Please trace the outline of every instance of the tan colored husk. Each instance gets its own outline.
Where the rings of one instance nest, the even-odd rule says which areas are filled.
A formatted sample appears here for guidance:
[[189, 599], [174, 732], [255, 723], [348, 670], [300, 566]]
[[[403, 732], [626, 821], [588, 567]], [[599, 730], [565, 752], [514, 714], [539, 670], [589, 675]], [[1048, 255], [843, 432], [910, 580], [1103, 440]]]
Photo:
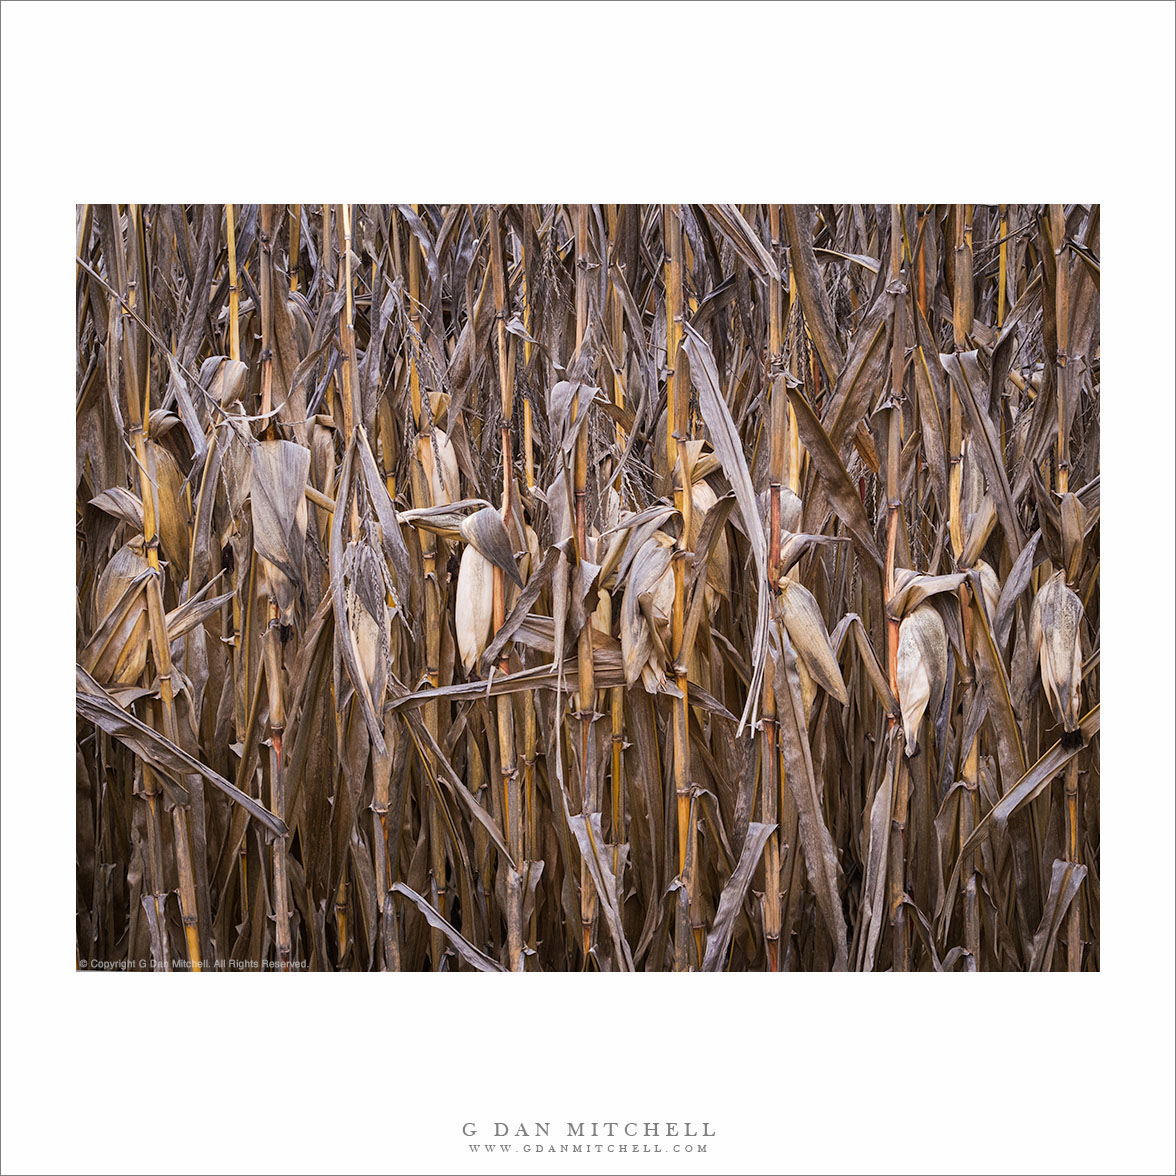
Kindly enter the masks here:
[[270, 589], [284, 624], [290, 624], [297, 591], [302, 579], [308, 509], [305, 492], [311, 461], [311, 451], [293, 442], [281, 440], [268, 440], [259, 443], [252, 452], [251, 496], [254, 545], [256, 552], [266, 563], [266, 574]]
[[[621, 637], [622, 655], [627, 685], [633, 685], [652, 660], [653, 677], [660, 684], [664, 679], [664, 642], [672, 611], [674, 590], [671, 551], [672, 540], [662, 532], [656, 532], [641, 548], [630, 567], [621, 610]], [[655, 625], [650, 625], [650, 616], [655, 617]]]
[[[79, 958], [172, 961], [186, 942], [188, 961], [326, 971], [912, 970], [1099, 969], [1100, 608], [1098, 206], [450, 205], [79, 206], [77, 214], [77, 943]], [[1080, 700], [1050, 693], [1058, 625], [1028, 638], [1034, 597], [1057, 570], [1082, 603]], [[267, 520], [254, 484], [254, 449], [277, 441], [309, 449], [309, 472]], [[482, 556], [490, 637], [467, 674], [456, 636], [465, 545]], [[944, 622], [949, 676], [940, 705], [914, 617], [905, 630], [902, 691], [915, 759], [904, 757], [898, 662], [900, 626], [925, 604]], [[820, 615], [796, 618], [785, 574], [814, 596]], [[847, 706], [817, 680], [831, 646]], [[1069, 736], [1053, 714], [1083, 712]]]
[[456, 596], [454, 619], [459, 656], [467, 675], [471, 674], [488, 643], [493, 616], [493, 565], [471, 544], [467, 544], [461, 557]]
[[[729, 597], [730, 553], [725, 526], [713, 547], [707, 566], [707, 600], [708, 612], [713, 606], [713, 593], [725, 598]], [[692, 486], [693, 508], [688, 545], [691, 550], [695, 550], [708, 512], [718, 502], [718, 497], [706, 481], [697, 481]]]
[[434, 428], [432, 435], [435, 445], [435, 450], [430, 445], [431, 461], [430, 485], [434, 506], [456, 502], [460, 496], [459, 489], [459, 470], [455, 449], [447, 432]]
[[813, 706], [816, 698], [817, 690], [817, 685], [809, 671], [803, 657], [797, 657], [796, 662], [798, 677], [800, 685], [804, 714], [806, 723], [811, 720]]
[[223, 358], [216, 365], [208, 384], [208, 392], [222, 407], [226, 407], [241, 398], [247, 385], [248, 368], [242, 361]]
[[379, 711], [385, 696], [387, 685], [387, 663], [390, 644], [392, 615], [386, 604], [386, 585], [380, 558], [367, 544], [351, 543], [345, 558], [345, 601], [350, 636], [375, 709]]
[[143, 553], [142, 537], [135, 541], [128, 542], [116, 550], [99, 577], [95, 591], [95, 603], [98, 622], [104, 620], [118, 603], [133, 581], [147, 571], [148, 563]]
[[989, 564], [984, 561], [976, 561], [975, 570], [979, 572], [984, 599], [990, 623], [994, 620], [1001, 592], [1001, 586], [996, 573]]
[[1057, 571], [1035, 596], [1030, 619], [1030, 644], [1034, 656], [1038, 661], [1044, 690], [1056, 718], [1061, 721], [1066, 732], [1076, 732], [1081, 716], [1081, 692], [1082, 662], [1080, 628], [1083, 612], [1081, 601], [1066, 584], [1063, 571]]
[[148, 460], [154, 459], [158, 507], [158, 531], [165, 557], [182, 569], [186, 567], [189, 559], [189, 537], [190, 513], [183, 493], [183, 476], [175, 459], [169, 450], [152, 441], [147, 441]]
[[906, 616], [900, 624], [897, 657], [897, 675], [898, 699], [901, 709], [907, 756], [917, 755], [919, 745], [919, 725], [929, 708], [932, 715], [942, 699], [947, 673], [947, 636], [942, 620], [932, 604], [923, 604]]
[[848, 696], [842, 675], [822, 616], [815, 598], [804, 586], [788, 577], [780, 580], [777, 610], [799, 655], [812, 679], [843, 705], [848, 704]]
[[597, 593], [597, 604], [589, 619], [593, 629], [604, 635], [611, 635], [612, 611], [610, 594], [600, 589]]
[[130, 685], [138, 681], [146, 666], [148, 616], [146, 598], [141, 583], [135, 591], [134, 584], [149, 568], [140, 543], [127, 543], [117, 550], [100, 577], [94, 594], [99, 624], [95, 638], [81, 655], [82, 662], [97, 681], [107, 684]]
[[1089, 518], [1088, 512], [1075, 493], [1063, 494], [1059, 507], [1063, 555], [1063, 564], [1067, 579], [1073, 581], [1077, 576], [1084, 554], [1085, 533]]

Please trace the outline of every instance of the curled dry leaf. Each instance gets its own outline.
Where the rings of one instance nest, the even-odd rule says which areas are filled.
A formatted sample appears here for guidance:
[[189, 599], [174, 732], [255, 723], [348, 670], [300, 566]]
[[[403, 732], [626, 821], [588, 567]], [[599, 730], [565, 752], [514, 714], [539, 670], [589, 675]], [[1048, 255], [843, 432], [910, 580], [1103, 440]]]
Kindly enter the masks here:
[[492, 507], [486, 507], [463, 519], [460, 525], [460, 534], [467, 542], [475, 547], [493, 566], [502, 570], [519, 588], [523, 586], [509, 538], [500, 513]]

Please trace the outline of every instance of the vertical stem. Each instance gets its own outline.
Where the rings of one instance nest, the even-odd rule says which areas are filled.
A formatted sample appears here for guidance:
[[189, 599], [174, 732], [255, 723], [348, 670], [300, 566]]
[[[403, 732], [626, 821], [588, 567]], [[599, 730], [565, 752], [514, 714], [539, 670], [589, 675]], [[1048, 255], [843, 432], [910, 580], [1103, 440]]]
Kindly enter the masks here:
[[927, 209], [923, 206], [918, 206], [918, 229], [917, 234], [919, 242], [918, 252], [916, 293], [917, 301], [921, 313], [925, 319], [927, 315], [926, 248], [924, 237], [924, 224], [927, 214]]
[[[771, 254], [775, 263], [769, 279], [769, 379], [771, 384], [769, 466], [769, 548], [768, 581], [773, 597], [778, 591], [780, 560], [781, 497], [787, 446], [788, 407], [783, 364], [783, 309], [780, 273], [782, 262], [781, 219], [779, 206], [771, 203], [768, 210]], [[762, 686], [761, 755], [761, 821], [778, 826], [780, 791], [776, 701], [774, 686], [774, 659], [769, 655]], [[779, 971], [781, 922], [781, 867], [780, 838], [778, 829], [769, 836], [764, 855], [764, 928], [769, 971]]]
[[971, 205], [955, 205], [953, 214], [955, 233], [954, 255], [955, 259], [953, 298], [953, 331], [955, 348], [958, 352], [967, 349], [969, 336], [973, 328], [974, 306]]
[[239, 302], [239, 294], [235, 239], [234, 206], [226, 203], [226, 231], [229, 283], [230, 352], [230, 358], [235, 361], [240, 361]]
[[[269, 615], [265, 641], [266, 646], [265, 667], [270, 704], [271, 809], [280, 819], [285, 820], [284, 766], [282, 752], [285, 717], [284, 687], [281, 664], [280, 624], [277, 605], [271, 597], [269, 604]], [[288, 835], [274, 837], [273, 845], [273, 883], [275, 898], [275, 933], [281, 971], [289, 971], [292, 959], [292, 947], [290, 921], [290, 901], [288, 877]]]
[[[268, 601], [263, 657], [270, 707], [271, 749], [271, 809], [284, 820], [282, 747], [285, 719], [284, 685], [282, 677], [279, 608], [272, 593]], [[260, 285], [261, 311], [262, 415], [266, 416], [272, 409], [273, 330], [273, 251], [275, 231], [275, 205], [263, 204], [260, 211], [260, 240], [261, 250]], [[292, 956], [287, 868], [288, 836], [276, 836], [272, 844], [276, 940], [280, 965], [283, 971], [289, 970]], [[271, 419], [266, 425], [266, 433], [272, 437], [276, 432]]]
[[[1078, 780], [1076, 759], [1072, 758], [1067, 764], [1065, 772], [1065, 797], [1067, 813], [1067, 860], [1076, 864], [1080, 862], [1078, 830]], [[1080, 933], [1080, 902], [1081, 888], [1072, 900], [1067, 917], [1067, 965], [1069, 971], [1081, 971], [1082, 965], [1083, 946]]]
[[[968, 875], [964, 897], [965, 945], [972, 957], [976, 970], [980, 969], [980, 933], [978, 903], [979, 883], [977, 869], [978, 851], [973, 850], [967, 863]], [[978, 822], [978, 737], [972, 743], [964, 762], [963, 773], [965, 797], [961, 803], [960, 820], [961, 846], [971, 834]]]
[[[497, 699], [498, 741], [505, 822], [509, 849], [515, 864], [515, 870], [508, 869], [506, 892], [508, 896], [507, 928], [510, 971], [519, 971], [522, 954], [522, 889], [516, 871], [522, 870], [524, 818], [521, 810], [520, 783], [516, 756], [514, 714], [510, 696], [503, 694]], [[513, 369], [514, 349], [507, 344], [506, 320], [508, 311], [505, 266], [498, 210], [492, 207], [487, 210], [490, 233], [490, 260], [494, 294], [502, 420], [501, 435], [503, 471], [502, 506], [503, 520], [508, 532], [512, 530], [513, 458], [511, 424], [513, 417]], [[505, 621], [505, 579], [503, 570], [496, 566], [493, 571], [493, 627], [496, 634]], [[504, 646], [498, 669], [503, 674], [509, 673], [509, 649]]]
[[[623, 773], [624, 723], [624, 687], [616, 686], [610, 692], [611, 746], [611, 840], [613, 847], [613, 871], [620, 887], [620, 846], [625, 840], [624, 786]], [[623, 372], [625, 336], [623, 326], [623, 302], [610, 279], [606, 306], [607, 332], [618, 370], [609, 375], [614, 404], [623, 409], [625, 401]], [[607, 221], [609, 240], [609, 256], [613, 255], [622, 211], [620, 206], [611, 203], [607, 208]], [[615, 434], [618, 452], [623, 452], [625, 441], [624, 429], [618, 420]], [[619, 462], [614, 487], [620, 494], [622, 477]]]
[[[888, 519], [885, 573], [885, 596], [888, 601], [895, 592], [895, 558], [897, 535], [902, 515], [900, 467], [903, 387], [905, 356], [905, 333], [904, 302], [895, 297], [892, 346], [891, 391], [887, 453], [887, 513]], [[903, 755], [895, 754], [890, 871], [890, 910], [893, 929], [893, 967], [895, 971], [907, 971], [907, 938], [904, 899], [906, 889], [906, 866], [905, 833], [909, 801], [909, 772]], [[899, 280], [903, 261], [902, 206], [891, 205], [891, 280]], [[892, 695], [897, 698], [897, 656], [899, 621], [891, 617], [887, 609], [888, 667]], [[891, 715], [889, 722], [892, 738], [895, 733], [896, 719]]]
[[[583, 798], [583, 810], [586, 815], [600, 812], [600, 801], [595, 760], [594, 726], [596, 718], [594, 666], [590, 623], [586, 620], [578, 635], [578, 687], [577, 706], [580, 729], [581, 794]], [[580, 352], [587, 327], [588, 295], [588, 242], [589, 206], [581, 203], [576, 210], [576, 353]], [[587, 522], [587, 482], [589, 433], [586, 426], [578, 430], [573, 469], [576, 548], [578, 561], [586, 558]], [[591, 950], [597, 909], [596, 893], [587, 866], [582, 863], [581, 880], [582, 944], [586, 960]], [[573, 422], [578, 423], [580, 413], [588, 412], [588, 398], [576, 394], [573, 403]]]
[[[180, 742], [171, 677], [172, 667], [162, 596], [162, 571], [159, 560], [158, 507], [154, 452], [147, 435], [150, 407], [150, 375], [149, 364], [144, 375], [141, 401], [133, 320], [124, 308], [123, 359], [126, 372], [128, 420], [140, 478], [145, 551], [151, 573], [146, 584], [151, 649], [160, 683], [164, 733], [172, 742]], [[173, 807], [173, 829], [179, 882], [179, 896], [188, 960], [193, 971], [201, 970], [200, 941], [186, 807]], [[161, 823], [159, 811], [159, 785], [153, 772], [144, 764], [144, 792], [149, 806], [148, 849], [155, 914], [166, 946], [166, 917], [161, 902], [163, 891]], [[135, 250], [140, 268], [133, 283], [127, 270], [117, 205], [112, 213], [116, 273], [126, 308], [134, 310], [140, 282], [146, 286], [146, 264], [140, 249]], [[131, 233], [140, 232], [140, 209], [132, 204], [127, 213]], [[145, 683], [151, 685], [150, 669]]]
[[996, 323], [998, 331], [1003, 325], [1006, 309], [1007, 290], [1008, 236], [1008, 204], [1000, 204], [999, 209], [999, 251], [997, 301], [997, 319]]
[[[526, 334], [523, 345], [523, 356], [524, 370], [530, 370], [533, 346], [530, 341], [531, 327], [531, 300], [526, 277], [525, 238], [520, 243], [520, 251], [524, 258], [521, 286], [523, 325]], [[528, 492], [532, 491], [535, 484], [532, 411], [530, 399], [524, 399], [523, 409], [524, 417], [524, 475]]]
[[1049, 209], [1049, 223], [1055, 257], [1056, 289], [1057, 377], [1057, 436], [1056, 459], [1057, 475], [1056, 490], [1060, 495], [1068, 492], [1070, 466], [1068, 430], [1066, 426], [1066, 410], [1068, 377], [1067, 372], [1069, 321], [1069, 266], [1065, 251], [1065, 215], [1062, 205], [1053, 204]]
[[339, 270], [345, 293], [344, 313], [340, 320], [340, 347], [343, 355], [342, 376], [343, 419], [345, 444], [349, 444], [354, 426], [362, 423], [362, 407], [359, 402], [360, 395], [354, 333], [354, 310], [351, 265], [351, 205], [342, 203], [339, 207], [337, 227], [340, 238]]
[[[419, 369], [419, 350], [421, 334], [420, 303], [420, 244], [410, 231], [408, 242], [410, 348], [409, 381], [412, 412], [419, 431], [414, 477], [414, 490], [419, 506], [434, 505], [431, 487], [441, 479], [428, 476], [434, 467], [432, 412], [423, 402]], [[434, 689], [439, 683], [441, 604], [437, 571], [438, 541], [436, 535], [421, 527], [418, 531], [424, 569], [426, 679]], [[423, 766], [422, 784], [428, 829], [430, 868], [439, 913], [447, 918], [446, 853], [443, 828], [436, 798], [423, 777], [436, 772], [431, 763], [431, 752], [425, 751], [430, 763]], [[438, 699], [430, 698], [422, 708], [426, 728], [436, 741], [439, 737], [440, 718]], [[430, 928], [430, 954], [434, 970], [440, 970], [445, 944], [443, 932]], [[418, 206], [412, 205], [413, 213], [418, 212]]]
[[299, 267], [301, 216], [301, 204], [293, 204], [290, 211], [289, 228], [289, 279], [291, 292], [297, 292], [299, 288]]
[[[1056, 444], [1057, 490], [1060, 495], [1068, 492], [1070, 467], [1069, 432], [1066, 423], [1068, 338], [1069, 334], [1069, 263], [1065, 250], [1065, 218], [1063, 205], [1054, 204], [1049, 207], [1050, 229], [1055, 256], [1056, 289], [1057, 373], [1057, 440]], [[1077, 864], [1080, 860], [1078, 833], [1078, 780], [1076, 759], [1071, 759], [1065, 769], [1065, 799], [1067, 814], [1067, 860]], [[1070, 971], [1080, 971], [1082, 962], [1082, 944], [1080, 936], [1080, 912], [1079, 895], [1074, 896], [1067, 915], [1067, 966]]]
[[[669, 418], [667, 433], [667, 460], [674, 482], [675, 505], [682, 519], [673, 558], [674, 590], [670, 651], [680, 697], [673, 700], [673, 749], [679, 849], [679, 872], [685, 885], [692, 922], [697, 919], [696, 870], [689, 848], [694, 835], [691, 823], [688, 687], [688, 651], [684, 649], [686, 557], [692, 510], [692, 500], [685, 448], [678, 448], [688, 437], [689, 387], [679, 385], [676, 371], [682, 334], [683, 248], [680, 212], [676, 205], [664, 205], [663, 216], [666, 256], [667, 394]], [[695, 926], [695, 948], [701, 960], [701, 922]], [[679, 936], [684, 939], [685, 929], [679, 928]]]
[[346, 955], [349, 941], [348, 897], [347, 864], [345, 858], [335, 896], [335, 913], [336, 931], [338, 943], [338, 963], [340, 967]]

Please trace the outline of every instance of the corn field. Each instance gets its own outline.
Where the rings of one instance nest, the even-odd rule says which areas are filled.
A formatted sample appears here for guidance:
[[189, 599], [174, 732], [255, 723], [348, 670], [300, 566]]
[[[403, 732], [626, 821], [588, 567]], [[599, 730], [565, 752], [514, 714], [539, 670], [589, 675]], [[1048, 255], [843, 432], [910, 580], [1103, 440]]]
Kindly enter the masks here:
[[1095, 205], [261, 205], [79, 205], [76, 217], [76, 927], [78, 959], [144, 961], [157, 970], [471, 971], [1034, 971], [1099, 969], [1099, 207]]

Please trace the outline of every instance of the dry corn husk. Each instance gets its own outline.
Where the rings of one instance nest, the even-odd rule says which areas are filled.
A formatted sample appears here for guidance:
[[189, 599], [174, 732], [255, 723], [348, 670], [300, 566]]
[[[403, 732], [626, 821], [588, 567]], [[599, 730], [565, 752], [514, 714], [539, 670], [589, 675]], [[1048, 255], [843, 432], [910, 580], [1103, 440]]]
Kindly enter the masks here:
[[994, 527], [997, 515], [994, 503], [991, 495], [985, 495], [974, 513], [967, 518], [965, 526], [966, 543], [959, 562], [961, 566], [969, 567], [975, 564]]
[[462, 555], [459, 571], [454, 615], [458, 652], [467, 675], [471, 673], [489, 641], [493, 612], [493, 565], [471, 544], [467, 544]]
[[387, 664], [390, 646], [392, 614], [387, 605], [387, 588], [381, 559], [368, 544], [351, 541], [344, 555], [345, 603], [349, 634], [377, 714], [383, 702], [387, 685]]
[[661, 532], [654, 536], [653, 541], [671, 553], [671, 562], [656, 580], [648, 594], [648, 612], [654, 619], [658, 633], [664, 636], [668, 633], [672, 618], [675, 588], [672, 564], [672, 539]]
[[90, 504], [107, 514], [128, 524], [136, 531], [141, 532], [143, 528], [143, 507], [138, 497], [123, 487], [112, 487], [90, 500]]
[[446, 423], [450, 398], [448, 394], [435, 387], [429, 391], [429, 401], [432, 420], [435, 426], [444, 427]]
[[[792, 536], [801, 532], [803, 520], [803, 500], [787, 486], [781, 486], [779, 492], [780, 530], [780, 548], [785, 548]], [[765, 536], [770, 545], [771, 535], [771, 499], [770, 492], [764, 491], [757, 496]]]
[[788, 487], [781, 487], [780, 494], [780, 523], [782, 532], [796, 533], [801, 530], [803, 511], [803, 503], [800, 497]]
[[190, 514], [183, 490], [184, 479], [177, 462], [169, 450], [153, 441], [146, 442], [149, 471], [153, 465], [157, 492], [158, 515], [156, 525], [165, 557], [184, 574], [189, 560], [189, 536]]
[[284, 624], [291, 624], [294, 601], [303, 577], [303, 561], [308, 513], [305, 492], [311, 459], [310, 450], [291, 441], [270, 440], [257, 443], [252, 453], [252, 474], [250, 492], [252, 508], [254, 549], [263, 560], [263, 568], [269, 591], [277, 606]]
[[802, 585], [784, 576], [781, 580], [777, 606], [779, 615], [798, 654], [798, 661], [803, 662], [808, 675], [842, 705], [848, 705], [848, 696], [831, 641], [815, 597]]
[[633, 685], [647, 667], [652, 668], [653, 680], [659, 684], [664, 681], [664, 641], [657, 630], [668, 626], [672, 612], [674, 590], [672, 564], [672, 540], [662, 532], [656, 532], [642, 546], [635, 557], [629, 571], [622, 603], [620, 627], [623, 665], [627, 684]]
[[677, 478], [684, 460], [687, 476], [692, 484], [700, 483], [707, 477], [721, 469], [721, 464], [716, 456], [701, 438], [678, 443], [678, 459], [675, 465], [675, 478]]
[[1089, 513], [1075, 494], [1067, 493], [1062, 496], [1059, 510], [1063, 560], [1067, 580], [1076, 582], [1083, 558], [1085, 538], [1089, 520]]
[[303, 294], [293, 291], [288, 294], [285, 306], [290, 325], [295, 336], [299, 354], [304, 355], [310, 351], [313, 334], [313, 316], [309, 303]]
[[961, 508], [965, 527], [970, 527], [973, 520], [981, 509], [986, 492], [986, 479], [979, 460], [974, 453], [971, 438], [965, 438], [963, 446], [961, 480]]
[[929, 707], [933, 713], [941, 702], [947, 678], [947, 636], [943, 621], [932, 604], [922, 604], [905, 617], [900, 625], [897, 655], [897, 685], [906, 745], [906, 755], [917, 755], [919, 725]]
[[94, 636], [79, 659], [96, 680], [108, 684], [131, 685], [140, 679], [146, 664], [148, 617], [146, 599], [141, 580], [149, 566], [143, 552], [141, 539], [124, 545], [116, 551], [100, 577], [94, 594], [99, 624]]
[[1068, 733], [1077, 730], [1080, 718], [1081, 698], [1082, 658], [1079, 629], [1083, 614], [1083, 607], [1078, 597], [1065, 583], [1064, 572], [1058, 570], [1035, 596], [1030, 618], [1030, 647], [1039, 664], [1044, 691], [1054, 713]]
[[143, 540], [139, 538], [121, 546], [113, 555], [100, 576], [95, 591], [95, 603], [99, 621], [104, 620], [118, 603], [133, 581], [147, 571], [149, 565], [143, 553]]
[[516, 564], [510, 539], [500, 514], [494, 507], [490, 506], [481, 509], [463, 519], [460, 525], [460, 536], [469, 544], [474, 546], [493, 566], [502, 569], [518, 587], [522, 588], [522, 581]]
[[[329, 497], [333, 497], [335, 490], [335, 469], [334, 430], [319, 423], [317, 419], [312, 422], [310, 432], [311, 468], [310, 479], [316, 487]], [[319, 510], [315, 515], [318, 521], [320, 539], [325, 543], [330, 530], [330, 516], [324, 511]]]
[[939, 594], [955, 594], [969, 575], [965, 571], [935, 576], [919, 573], [911, 569], [895, 568], [895, 593], [887, 602], [887, 612], [892, 619], [899, 620], [913, 612], [932, 596]]
[[590, 617], [590, 622], [593, 629], [606, 636], [611, 634], [612, 613], [611, 598], [609, 592], [602, 590], [597, 591], [597, 605]]
[[671, 561], [654, 582], [649, 590], [640, 594], [639, 602], [647, 623], [652, 646], [647, 668], [652, 674], [660, 690], [665, 681], [666, 671], [672, 660], [670, 651], [672, 619], [675, 589], [672, 559], [673, 540], [663, 533], [656, 533], [653, 541], [670, 552]]
[[524, 529], [525, 540], [528, 554], [524, 557], [523, 582], [529, 581], [531, 576], [538, 572], [541, 562], [541, 553], [537, 533], [528, 523]]
[[220, 356], [213, 356], [203, 362], [200, 373], [200, 382], [214, 399], [223, 407], [227, 407], [234, 402], [241, 399], [246, 390], [248, 369], [245, 363]]
[[[714, 543], [707, 565], [706, 593], [704, 599], [709, 611], [713, 606], [713, 595], [716, 593], [726, 599], [729, 595], [730, 555], [725, 526]], [[701, 481], [692, 485], [692, 502], [693, 508], [688, 543], [690, 550], [696, 550], [707, 513], [718, 502], [718, 497], [708, 483]]]
[[980, 574], [981, 587], [990, 624], [994, 621], [1001, 593], [1001, 586], [998, 578], [991, 566], [984, 561], [976, 561], [975, 570]]
[[435, 428], [431, 433], [432, 441], [427, 437], [421, 437], [420, 450], [428, 477], [434, 506], [455, 502], [459, 497], [459, 473], [456, 452], [447, 432]]

